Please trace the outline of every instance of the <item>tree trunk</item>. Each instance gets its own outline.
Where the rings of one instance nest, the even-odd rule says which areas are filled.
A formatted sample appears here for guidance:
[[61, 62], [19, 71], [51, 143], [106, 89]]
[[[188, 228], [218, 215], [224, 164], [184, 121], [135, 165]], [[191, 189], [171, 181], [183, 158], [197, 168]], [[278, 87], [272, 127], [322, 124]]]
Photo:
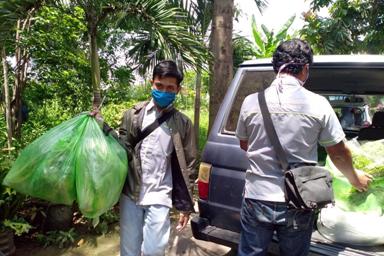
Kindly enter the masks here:
[[21, 97], [22, 97], [22, 93], [26, 85], [27, 79], [27, 75], [29, 59], [29, 54], [27, 49], [23, 49], [21, 45], [21, 33], [28, 30], [31, 25], [31, 17], [35, 10], [33, 7], [29, 12], [26, 19], [17, 21], [16, 41], [15, 56], [16, 65], [15, 72], [15, 82], [13, 88], [13, 95], [11, 103], [12, 126], [13, 130], [12, 135], [17, 138], [21, 138], [22, 114], [22, 107], [23, 103]]
[[97, 41], [97, 28], [96, 21], [87, 21], [90, 22], [89, 36], [90, 46], [90, 56], [91, 72], [92, 78], [93, 100], [93, 109], [98, 108], [100, 107], [101, 101], [100, 77], [100, 70], [99, 59]]
[[211, 82], [209, 91], [210, 95], [209, 114], [209, 130], [210, 130], [225, 94], [233, 75], [233, 61], [232, 38], [234, 4], [234, 0], [215, 0], [213, 7], [212, 32], [210, 46], [213, 57], [213, 62]]
[[6, 56], [5, 47], [4, 45], [2, 48], [1, 46], [1, 54], [3, 70], [3, 83], [4, 87], [5, 107], [6, 116], [7, 130], [7, 142], [8, 150], [10, 150], [12, 145], [12, 121], [10, 101], [9, 89], [8, 76], [8, 64], [6, 60]]
[[200, 67], [198, 67], [196, 76], [195, 93], [194, 112], [194, 126], [196, 138], [196, 145], [198, 145], [199, 139], [199, 133], [200, 121], [200, 117], [201, 97], [201, 84], [202, 72]]
[[22, 21], [19, 19], [17, 22], [16, 40], [15, 57], [16, 64], [15, 71], [15, 80], [13, 88], [13, 95], [11, 104], [12, 112], [12, 126], [13, 130], [12, 134], [17, 138], [21, 138], [21, 113], [22, 103], [21, 98], [22, 92], [21, 94], [23, 80], [22, 75], [22, 71], [24, 70], [22, 62], [22, 58], [21, 39], [22, 25]]

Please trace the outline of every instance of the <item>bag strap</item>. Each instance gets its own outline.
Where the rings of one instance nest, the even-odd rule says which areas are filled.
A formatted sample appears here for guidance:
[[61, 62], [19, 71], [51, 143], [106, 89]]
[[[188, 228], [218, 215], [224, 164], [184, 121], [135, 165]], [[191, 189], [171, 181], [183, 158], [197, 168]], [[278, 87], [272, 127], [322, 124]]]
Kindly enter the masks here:
[[265, 91], [263, 90], [258, 93], [258, 98], [262, 116], [266, 132], [268, 137], [271, 142], [273, 147], [276, 152], [277, 158], [279, 161], [285, 173], [289, 170], [289, 166], [286, 153], [282, 147], [282, 146], [279, 140], [274, 126], [271, 117], [268, 107], [266, 103], [265, 95]]
[[176, 110], [174, 108], [169, 111], [164, 113], [152, 123], [146, 127], [142, 130], [139, 130], [138, 135], [135, 142], [135, 146], [137, 144], [150, 134], [164, 122], [169, 119], [172, 114], [175, 113]]

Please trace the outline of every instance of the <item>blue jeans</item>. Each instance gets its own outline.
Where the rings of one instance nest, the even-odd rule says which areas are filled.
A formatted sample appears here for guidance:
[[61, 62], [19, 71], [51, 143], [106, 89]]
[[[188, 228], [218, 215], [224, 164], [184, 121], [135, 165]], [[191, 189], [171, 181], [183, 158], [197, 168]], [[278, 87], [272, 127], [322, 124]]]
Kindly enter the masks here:
[[241, 218], [241, 224], [242, 228], [238, 254], [240, 256], [246, 256], [267, 255], [268, 246], [272, 239], [274, 232], [276, 232], [279, 242], [280, 255], [287, 256], [303, 256], [308, 255], [315, 213], [312, 211], [307, 211], [292, 209], [288, 209], [286, 203], [275, 202], [271, 202], [249, 199], [245, 198], [242, 203]]
[[130, 198], [122, 194], [120, 200], [120, 256], [162, 256], [165, 254], [165, 250], [168, 243], [170, 232], [170, 222], [169, 213], [170, 209], [168, 207], [160, 205], [140, 206], [135, 204]]

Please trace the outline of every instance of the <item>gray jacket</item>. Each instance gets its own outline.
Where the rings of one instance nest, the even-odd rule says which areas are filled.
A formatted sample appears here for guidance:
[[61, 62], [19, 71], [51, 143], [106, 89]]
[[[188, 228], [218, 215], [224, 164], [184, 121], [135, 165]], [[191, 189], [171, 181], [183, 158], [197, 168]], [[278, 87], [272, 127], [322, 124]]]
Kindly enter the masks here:
[[[191, 186], [190, 178], [195, 172], [197, 150], [196, 147], [193, 125], [188, 117], [176, 110], [166, 122], [171, 132], [174, 149], [171, 158], [172, 182], [173, 186], [172, 193], [172, 201], [173, 205], [177, 210], [190, 212], [193, 211], [192, 191], [193, 183]], [[145, 107], [149, 102], [141, 102], [125, 112], [119, 130], [119, 140], [124, 143], [128, 151], [129, 168], [127, 178], [122, 192], [136, 202], [139, 196], [141, 185], [141, 164], [140, 155], [141, 141], [136, 143], [136, 139], [138, 135], [138, 131], [141, 130], [143, 118], [145, 113]]]

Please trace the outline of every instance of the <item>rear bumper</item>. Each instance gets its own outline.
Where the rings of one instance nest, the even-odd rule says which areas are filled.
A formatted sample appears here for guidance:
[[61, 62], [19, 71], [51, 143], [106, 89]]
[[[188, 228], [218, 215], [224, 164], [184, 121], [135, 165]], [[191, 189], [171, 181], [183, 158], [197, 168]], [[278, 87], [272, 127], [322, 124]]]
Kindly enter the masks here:
[[227, 230], [212, 226], [210, 226], [207, 219], [196, 216], [196, 217], [192, 218], [191, 223], [191, 227], [193, 235], [196, 239], [213, 242], [219, 244], [233, 248], [237, 247], [239, 240], [240, 235], [239, 233]]
[[[364, 247], [359, 247], [353, 248], [330, 242], [326, 240], [316, 231], [313, 232], [309, 255], [312, 256], [324, 255], [333, 256], [339, 256], [343, 255], [348, 256], [357, 256], [364, 255], [369, 256], [380, 255], [384, 255], [384, 246]], [[209, 223], [207, 219], [196, 216], [191, 221], [191, 225], [193, 236], [197, 239], [211, 242], [234, 248], [238, 246], [240, 235], [239, 233], [209, 225]], [[278, 247], [276, 238], [275, 236], [269, 248], [270, 255], [278, 255]]]

